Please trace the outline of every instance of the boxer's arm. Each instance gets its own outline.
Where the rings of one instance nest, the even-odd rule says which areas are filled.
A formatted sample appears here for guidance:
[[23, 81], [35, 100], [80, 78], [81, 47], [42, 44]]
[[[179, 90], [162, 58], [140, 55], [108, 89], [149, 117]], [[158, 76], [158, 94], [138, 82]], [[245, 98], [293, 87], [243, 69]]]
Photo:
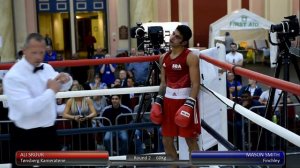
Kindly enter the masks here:
[[164, 96], [166, 91], [166, 87], [165, 76], [165, 70], [163, 66], [163, 61], [165, 54], [164, 54], [160, 56], [160, 60], [159, 61], [161, 68], [160, 81], [161, 79], [160, 83], [159, 92], [158, 90], [158, 95]]
[[197, 98], [200, 86], [200, 77], [199, 58], [195, 55], [191, 53], [190, 53], [187, 58], [187, 64], [189, 67], [189, 71], [191, 83], [191, 92], [189, 96], [195, 99]]

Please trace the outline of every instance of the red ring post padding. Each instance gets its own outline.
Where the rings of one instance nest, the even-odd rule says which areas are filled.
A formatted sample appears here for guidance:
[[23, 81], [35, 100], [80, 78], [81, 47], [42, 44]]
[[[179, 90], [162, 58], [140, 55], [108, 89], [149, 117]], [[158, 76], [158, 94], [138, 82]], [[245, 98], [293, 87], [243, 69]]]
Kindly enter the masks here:
[[[300, 85], [298, 85], [294, 83], [286, 81], [272, 77], [253, 71], [240, 67], [235, 67], [235, 72], [236, 74], [241, 75], [248, 78], [254, 79], [257, 81], [273, 87], [298, 95], [300, 95]], [[204, 60], [214, 65], [227, 70], [231, 71], [234, 65], [217, 60], [203, 54], [200, 54], [199, 57]]]

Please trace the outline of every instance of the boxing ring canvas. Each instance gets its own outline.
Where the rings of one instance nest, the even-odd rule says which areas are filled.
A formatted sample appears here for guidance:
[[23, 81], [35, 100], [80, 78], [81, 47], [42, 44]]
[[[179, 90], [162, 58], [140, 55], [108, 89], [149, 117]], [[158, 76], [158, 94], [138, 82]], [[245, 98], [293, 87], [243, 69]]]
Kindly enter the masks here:
[[[245, 9], [241, 9], [233, 12], [221, 18], [210, 25], [209, 34], [209, 46], [210, 48], [215, 46], [215, 39], [218, 38], [223, 37], [226, 31], [230, 32], [235, 42], [247, 41], [249, 47], [254, 49], [254, 40], [268, 40], [268, 35], [270, 28], [273, 23]], [[277, 53], [277, 46], [274, 46], [268, 42], [270, 51], [270, 66], [275, 67], [274, 61], [276, 63]], [[270, 33], [273, 42], [277, 41], [276, 40], [277, 33]]]
[[[200, 90], [198, 97], [198, 101], [200, 109], [200, 114], [201, 118], [206, 122], [215, 130], [222, 136], [227, 139], [228, 135], [227, 126], [227, 106], [216, 98]], [[199, 59], [200, 76], [201, 84], [203, 84], [207, 87], [221, 94], [222, 95], [226, 96], [226, 77], [225, 73], [219, 73], [219, 68], [209, 63], [202, 59]], [[218, 43], [216, 47], [200, 51], [197, 49], [191, 49], [193, 53], [197, 55], [202, 54], [208, 55], [218, 60], [225, 61], [225, 45]], [[219, 143], [215, 138], [214, 138], [201, 127], [201, 133], [198, 143], [201, 150], [206, 150]], [[179, 137], [179, 160], [189, 160], [189, 155], [188, 148], [183, 137]], [[221, 145], [218, 145], [218, 151], [228, 150]]]

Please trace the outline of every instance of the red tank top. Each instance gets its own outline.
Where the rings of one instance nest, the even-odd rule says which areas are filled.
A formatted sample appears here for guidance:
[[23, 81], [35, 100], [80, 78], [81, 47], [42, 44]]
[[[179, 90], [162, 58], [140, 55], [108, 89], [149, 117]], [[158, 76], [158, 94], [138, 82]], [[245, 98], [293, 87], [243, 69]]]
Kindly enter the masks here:
[[189, 68], [186, 62], [187, 62], [187, 57], [191, 50], [185, 49], [179, 56], [174, 59], [171, 59], [170, 54], [172, 52], [168, 52], [165, 56], [163, 60], [163, 67], [165, 71], [165, 78], [167, 87], [174, 88], [184, 88], [191, 87], [191, 83], [189, 73]]

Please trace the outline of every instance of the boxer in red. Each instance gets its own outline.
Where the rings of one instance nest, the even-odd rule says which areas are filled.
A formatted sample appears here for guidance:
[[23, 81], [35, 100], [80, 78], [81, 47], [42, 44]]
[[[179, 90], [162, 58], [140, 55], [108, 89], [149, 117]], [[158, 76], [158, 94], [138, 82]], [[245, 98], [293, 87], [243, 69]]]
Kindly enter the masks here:
[[170, 41], [171, 51], [165, 54], [160, 57], [161, 73], [161, 81], [159, 91], [155, 101], [152, 105], [150, 117], [152, 122], [156, 124], [161, 124], [162, 130], [164, 148], [167, 155], [171, 156], [175, 160], [179, 159], [174, 145], [174, 137], [179, 136], [184, 137], [189, 148], [189, 152], [200, 149], [197, 143], [197, 138], [200, 133], [200, 119], [197, 107], [197, 101], [196, 101], [199, 90], [200, 84], [199, 58], [187, 49], [188, 45], [188, 42], [192, 35], [191, 29], [185, 25], [179, 25], [170, 37]]

